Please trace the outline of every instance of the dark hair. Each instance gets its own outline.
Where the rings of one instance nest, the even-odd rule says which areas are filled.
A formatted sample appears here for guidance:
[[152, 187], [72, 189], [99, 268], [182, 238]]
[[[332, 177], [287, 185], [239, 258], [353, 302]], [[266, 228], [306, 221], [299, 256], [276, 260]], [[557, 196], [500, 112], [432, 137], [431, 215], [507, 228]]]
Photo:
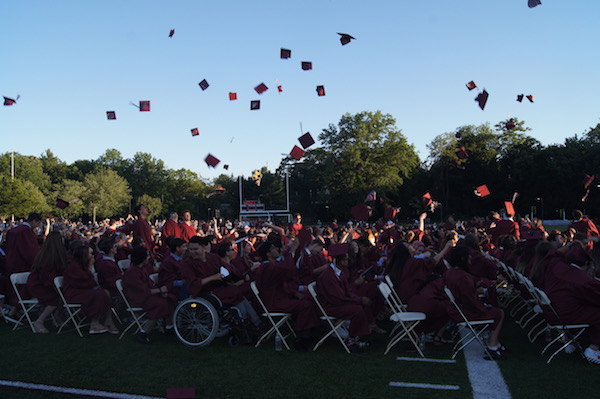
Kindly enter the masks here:
[[205, 246], [210, 244], [211, 242], [211, 238], [207, 236], [203, 237], [198, 236], [194, 236], [189, 239], [189, 243], [192, 244], [198, 244], [202, 246]]
[[114, 238], [107, 238], [100, 240], [100, 241], [97, 248], [105, 253], [109, 253], [114, 245], [115, 245], [115, 241]]
[[186, 241], [180, 238], [171, 238], [168, 244], [170, 249], [172, 253], [176, 252], [177, 248], [181, 247], [182, 245], [186, 244]]
[[469, 235], [465, 236], [464, 241], [463, 240], [464, 245], [474, 250], [480, 250], [481, 248], [478, 237], [472, 234], [467, 234]]
[[548, 252], [556, 248], [556, 241], [539, 241], [535, 247], [534, 256], [534, 262], [528, 277], [534, 284], [537, 283], [541, 273], [541, 265]]
[[227, 241], [219, 244], [216, 251], [219, 257], [224, 257], [227, 253], [230, 248], [232, 248], [232, 246], [231, 242]]
[[394, 249], [391, 256], [390, 261], [388, 268], [388, 273], [390, 277], [395, 284], [400, 280], [404, 266], [409, 258], [411, 258], [411, 255], [407, 247], [401, 241]]
[[137, 204], [134, 208], [134, 214], [137, 216], [139, 216], [139, 212], [143, 206], [144, 206], [146, 205], [139, 203], [141, 204]]
[[449, 262], [451, 266], [459, 268], [468, 272], [469, 270], [470, 257], [470, 253], [471, 249], [467, 247], [462, 245], [458, 245], [451, 250], [449, 258]]
[[29, 222], [34, 222], [41, 221], [41, 217], [40, 214], [33, 212], [31, 213], [29, 213], [27, 220]]
[[72, 256], [73, 261], [77, 263], [83, 270], [88, 269], [89, 265], [89, 260], [92, 255], [89, 252], [90, 247], [87, 245], [81, 245], [73, 249]]
[[36, 256], [32, 265], [31, 270], [43, 270], [47, 271], [54, 270], [62, 273], [66, 265], [67, 255], [62, 234], [58, 231], [54, 231], [49, 233], [44, 242], [42, 247]]
[[133, 238], [132, 243], [132, 247], [135, 248], [140, 246], [144, 246], [145, 248], [145, 242], [143, 238], [139, 236], [137, 236]]
[[281, 240], [277, 239], [270, 239], [261, 244], [257, 251], [259, 256], [264, 260], [267, 260], [268, 258], [267, 254], [273, 246], [280, 248], [283, 246]]
[[143, 263], [147, 258], [148, 256], [148, 252], [145, 246], [139, 246], [134, 248], [133, 249], [131, 255], [131, 263], [134, 265], [139, 265]]

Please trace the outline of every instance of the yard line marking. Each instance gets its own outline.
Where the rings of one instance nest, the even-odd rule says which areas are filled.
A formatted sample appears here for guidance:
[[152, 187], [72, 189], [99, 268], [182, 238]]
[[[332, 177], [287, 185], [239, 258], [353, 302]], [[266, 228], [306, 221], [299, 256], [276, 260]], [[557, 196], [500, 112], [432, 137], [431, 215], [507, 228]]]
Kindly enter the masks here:
[[0, 380], [0, 386], [46, 391], [77, 395], [82, 395], [96, 397], [116, 399], [164, 399], [159, 397], [154, 397], [142, 395], [93, 390], [56, 386], [41, 384], [30, 383], [18, 381]]
[[510, 399], [511, 395], [496, 361], [488, 360], [483, 359], [483, 350], [477, 340], [473, 340], [463, 351], [466, 362], [469, 379], [473, 390], [473, 399]]
[[444, 359], [425, 358], [407, 357], [397, 357], [396, 360], [409, 361], [425, 362], [438, 363], [444, 363], [449, 364], [456, 363], [456, 360]]
[[460, 390], [460, 387], [456, 385], [448, 385], [434, 384], [418, 383], [396, 382], [390, 382], [388, 386], [396, 387], [419, 388], [425, 389], [448, 390]]

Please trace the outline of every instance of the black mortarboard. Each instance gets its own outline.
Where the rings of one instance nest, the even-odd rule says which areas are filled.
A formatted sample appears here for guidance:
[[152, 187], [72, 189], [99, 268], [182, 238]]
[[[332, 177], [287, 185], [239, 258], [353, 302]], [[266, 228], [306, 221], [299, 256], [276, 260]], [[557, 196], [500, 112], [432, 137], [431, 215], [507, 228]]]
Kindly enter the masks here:
[[479, 107], [483, 110], [484, 110], [486, 104], [489, 96], [488, 92], [484, 89], [481, 93], [479, 93], [477, 97], [476, 96], [475, 101], [479, 103]]
[[470, 91], [476, 88], [477, 87], [474, 81], [469, 81], [471, 82], [466, 83], [466, 86], [468, 89]]
[[539, 0], [528, 0], [528, 6], [529, 8], [533, 8], [537, 6], [537, 5], [541, 5], [541, 1]]
[[465, 148], [466, 147], [460, 147], [456, 152], [456, 156], [460, 159], [464, 159], [468, 158], [468, 154]]
[[261, 94], [268, 90], [268, 87], [263, 83], [260, 84], [253, 89], [259, 94]]
[[505, 127], [507, 130], [511, 130], [515, 128], [516, 125], [513, 119], [511, 118], [505, 123]]
[[173, 37], [174, 33], [175, 33], [175, 29], [171, 29], [169, 35], [170, 38]]
[[194, 136], [198, 136], [199, 134], [199, 130], [198, 128], [195, 128], [191, 129], [191, 135]]
[[348, 34], [344, 33], [339, 33], [339, 32], [336, 34], [340, 35], [340, 41], [342, 45], [346, 45], [346, 44], [350, 43], [351, 40], [356, 40], [354, 37]]
[[298, 138], [299, 141], [303, 148], [305, 149], [309, 147], [315, 143], [315, 141], [309, 131]]
[[17, 102], [15, 101], [17, 100], [6, 97], [2, 97], [4, 98], [4, 106], [11, 106]]
[[526, 98], [532, 103], [534, 102], [533, 97], [534, 99], [533, 95], [527, 95]]
[[108, 121], [109, 120], [116, 120], [116, 115], [115, 111], [107, 111], [106, 113]]
[[250, 109], [253, 110], [259, 110], [260, 108], [260, 100], [252, 100], [250, 105]]
[[320, 85], [316, 87], [316, 89], [318, 96], [325, 96], [325, 89], [323, 85]]
[[301, 61], [301, 66], [302, 70], [312, 70], [312, 62], [308, 62], [304, 61], [302, 63]]
[[140, 101], [139, 104], [139, 108], [141, 112], [149, 112], [150, 110], [150, 101]]
[[229, 169], [229, 165], [227, 164], [226, 163], [223, 167], [223, 169], [228, 170]]
[[63, 200], [59, 198], [57, 198], [56, 203], [56, 207], [60, 209], [65, 209], [71, 204], [67, 201]]
[[280, 54], [280, 58], [283, 59], [287, 59], [291, 58], [291, 50], [287, 49], [281, 48]]
[[209, 153], [206, 157], [204, 161], [206, 162], [207, 166], [212, 167], [216, 167], [220, 162], [220, 160], [216, 158], [216, 157]]
[[204, 80], [202, 80], [199, 84], [200, 88], [204, 91], [205, 90], [209, 87], [209, 83], [208, 83], [205, 78]]
[[522, 102], [522, 101], [524, 97], [524, 95], [523, 94], [519, 94], [518, 96], [517, 94], [517, 100], [518, 102]]

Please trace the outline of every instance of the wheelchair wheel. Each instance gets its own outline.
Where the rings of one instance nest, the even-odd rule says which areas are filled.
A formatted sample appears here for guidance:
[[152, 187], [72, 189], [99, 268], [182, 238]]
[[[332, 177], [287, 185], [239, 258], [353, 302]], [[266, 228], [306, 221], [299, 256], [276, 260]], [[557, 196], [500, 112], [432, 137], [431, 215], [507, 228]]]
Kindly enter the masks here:
[[192, 298], [183, 301], [178, 305], [174, 312], [173, 319], [174, 330], [179, 340], [186, 345], [195, 346], [205, 346], [211, 343], [214, 339], [219, 329], [219, 316], [217, 311], [213, 305], [205, 299], [201, 298]]
[[240, 341], [239, 337], [236, 335], [231, 335], [228, 340], [228, 345], [231, 347], [235, 347], [239, 345]]

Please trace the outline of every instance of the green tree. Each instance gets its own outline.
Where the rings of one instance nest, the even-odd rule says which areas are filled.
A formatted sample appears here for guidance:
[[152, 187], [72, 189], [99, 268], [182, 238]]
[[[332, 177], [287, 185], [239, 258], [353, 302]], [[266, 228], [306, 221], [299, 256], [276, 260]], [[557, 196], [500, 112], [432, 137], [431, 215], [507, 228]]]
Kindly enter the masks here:
[[163, 212], [163, 206], [162, 202], [160, 198], [152, 197], [146, 194], [143, 194], [137, 199], [136, 204], [143, 204], [147, 206], [149, 211], [148, 219], [153, 219], [161, 216]]
[[[15, 152], [14, 157], [15, 177], [20, 178], [18, 179], [29, 181], [35, 185], [40, 191], [45, 194], [49, 193], [51, 185], [50, 178], [44, 171], [42, 161], [38, 158], [34, 156], [26, 156], [16, 153]], [[11, 153], [8, 152], [0, 155], [0, 174], [9, 177], [11, 176]]]
[[41, 213], [51, 210], [47, 203], [44, 195], [32, 182], [16, 178], [12, 181], [10, 177], [2, 176], [2, 194], [0, 197], [0, 214], [5, 216], [14, 215], [20, 217], [25, 217], [31, 212], [36, 212]]
[[42, 155], [41, 153], [40, 159], [42, 166], [43, 172], [48, 175], [52, 185], [60, 184], [59, 183], [66, 179], [69, 172], [69, 168], [67, 164], [56, 157], [50, 149], [47, 149]]
[[94, 173], [86, 175], [83, 183], [85, 188], [82, 199], [86, 208], [88, 214], [92, 214], [94, 208], [96, 208], [96, 215], [100, 218], [106, 218], [121, 215], [127, 210], [131, 196], [131, 190], [126, 180], [120, 176], [113, 170], [103, 168]]
[[[81, 199], [85, 196], [85, 187], [83, 183], [75, 180], [65, 179], [56, 186], [56, 190], [50, 197], [51, 204], [53, 205], [53, 212], [58, 215], [67, 218], [71, 218], [82, 215], [85, 211], [84, 203]], [[59, 198], [71, 203], [66, 209], [59, 209], [54, 206], [58, 198]]]
[[134, 198], [137, 198], [144, 194], [161, 198], [169, 192], [165, 183], [168, 174], [163, 161], [155, 158], [150, 153], [137, 152], [132, 159], [127, 161], [123, 169], [122, 175], [128, 182], [133, 191]]

